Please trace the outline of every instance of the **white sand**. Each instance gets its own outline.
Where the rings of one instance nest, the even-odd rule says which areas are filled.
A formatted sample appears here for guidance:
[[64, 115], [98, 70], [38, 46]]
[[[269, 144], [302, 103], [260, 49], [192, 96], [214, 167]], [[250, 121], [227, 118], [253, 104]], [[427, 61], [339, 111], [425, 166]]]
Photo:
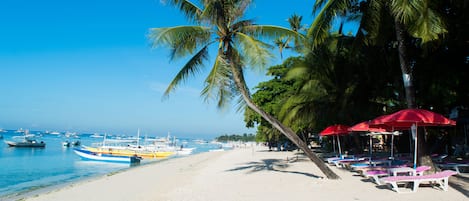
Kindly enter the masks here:
[[66, 187], [32, 197], [25, 200], [61, 201], [65, 200], [94, 201], [184, 201], [274, 201], [331, 200], [344, 201], [348, 200], [377, 201], [389, 201], [393, 200], [404, 201], [408, 200], [423, 201], [465, 201], [469, 200], [463, 193], [450, 187], [447, 192], [429, 187], [420, 187], [416, 193], [399, 194], [384, 186], [378, 186], [348, 171], [330, 167], [343, 179], [337, 180], [320, 179], [324, 176], [312, 162], [295, 152], [268, 152], [263, 146], [253, 148], [241, 148], [224, 152], [210, 152], [182, 158], [173, 159], [158, 163], [142, 166], [112, 175], [74, 184]]

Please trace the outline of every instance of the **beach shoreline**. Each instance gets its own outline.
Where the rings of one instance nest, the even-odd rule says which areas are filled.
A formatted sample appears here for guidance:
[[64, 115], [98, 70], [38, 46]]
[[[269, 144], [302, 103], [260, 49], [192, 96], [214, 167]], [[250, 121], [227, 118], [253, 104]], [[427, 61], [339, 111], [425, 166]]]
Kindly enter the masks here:
[[220, 152], [207, 152], [185, 157], [177, 158], [133, 168], [110, 175], [95, 178], [82, 182], [72, 184], [46, 192], [42, 192], [23, 199], [35, 201], [48, 200], [85, 200], [89, 201], [118, 200], [154, 200], [161, 201], [192, 200], [196, 201], [221, 200], [235, 201], [242, 200], [280, 200], [371, 200], [381, 200], [385, 201], [398, 200], [415, 200], [419, 201], [448, 200], [456, 201], [468, 200], [467, 195], [450, 187], [447, 192], [429, 187], [420, 187], [417, 193], [399, 194], [391, 190], [386, 186], [378, 186], [355, 174], [339, 168], [331, 167], [341, 178], [340, 180], [332, 180], [326, 179], [319, 169], [307, 158], [298, 151], [286, 152], [268, 151], [267, 147], [255, 146], [244, 148], [236, 148], [232, 150]]

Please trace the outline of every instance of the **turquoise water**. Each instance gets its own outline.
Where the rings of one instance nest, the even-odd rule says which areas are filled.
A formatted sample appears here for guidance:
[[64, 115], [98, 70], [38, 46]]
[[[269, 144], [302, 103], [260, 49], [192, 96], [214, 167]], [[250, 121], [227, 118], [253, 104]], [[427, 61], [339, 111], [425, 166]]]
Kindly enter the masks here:
[[[83, 160], [73, 152], [73, 147], [66, 147], [62, 146], [62, 142], [68, 139], [64, 137], [55, 135], [44, 134], [38, 141], [43, 141], [47, 144], [45, 148], [21, 148], [9, 147], [5, 142], [0, 142], [0, 198], [12, 194], [18, 194], [40, 188], [52, 186], [95, 176], [102, 175], [121, 170], [132, 168], [129, 164], [89, 161]], [[206, 143], [201, 144], [193, 142], [191, 139], [179, 139], [185, 142], [184, 147], [195, 147], [193, 154], [195, 154], [218, 148], [218, 145]], [[103, 138], [92, 138], [87, 135], [80, 135], [80, 140], [83, 145], [91, 146], [92, 143], [101, 142]], [[10, 140], [12, 136], [20, 135], [11, 131], [2, 134], [5, 140]], [[159, 160], [144, 159], [140, 165], [144, 165]]]

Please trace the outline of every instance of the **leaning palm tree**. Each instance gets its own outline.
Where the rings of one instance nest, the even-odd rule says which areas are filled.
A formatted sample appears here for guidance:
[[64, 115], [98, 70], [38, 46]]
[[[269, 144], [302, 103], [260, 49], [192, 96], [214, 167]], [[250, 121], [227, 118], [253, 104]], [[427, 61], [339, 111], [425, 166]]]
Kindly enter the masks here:
[[171, 60], [191, 55], [189, 59], [172, 81], [165, 92], [165, 97], [174, 91], [179, 84], [205, 67], [209, 59], [209, 48], [212, 44], [216, 49], [216, 55], [210, 71], [205, 80], [205, 86], [201, 93], [207, 100], [215, 99], [220, 107], [226, 106], [235, 96], [241, 96], [243, 101], [247, 106], [260, 115], [300, 148], [318, 167], [328, 178], [333, 179], [339, 178], [331, 169], [327, 167], [319, 157], [310, 150], [305, 142], [289, 128], [285, 126], [271, 115], [264, 111], [253, 102], [248, 88], [245, 82], [243, 70], [247, 67], [255, 68], [265, 67], [272, 56], [270, 49], [273, 47], [261, 41], [261, 39], [276, 38], [283, 36], [288, 37], [299, 37], [298, 33], [289, 29], [277, 26], [254, 24], [254, 20], [243, 19], [246, 8], [250, 5], [251, 0], [203, 0], [199, 2], [200, 6], [188, 0], [167, 0], [168, 3], [179, 8], [194, 25], [150, 29], [149, 37], [154, 47], [165, 44], [171, 48]]

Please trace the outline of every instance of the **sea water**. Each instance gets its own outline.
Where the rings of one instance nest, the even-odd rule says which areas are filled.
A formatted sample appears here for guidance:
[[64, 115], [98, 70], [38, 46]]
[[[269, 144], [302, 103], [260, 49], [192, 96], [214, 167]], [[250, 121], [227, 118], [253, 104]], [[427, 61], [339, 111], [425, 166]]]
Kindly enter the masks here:
[[[62, 143], [67, 140], [71, 141], [80, 140], [82, 145], [91, 146], [92, 144], [102, 142], [103, 138], [93, 138], [88, 135], [79, 135], [80, 139], [74, 138], [67, 139], [62, 135], [56, 135], [44, 134], [37, 140], [46, 142], [46, 148], [23, 148], [9, 147], [5, 142], [0, 142], [0, 198], [15, 194], [19, 194], [38, 189], [66, 183], [95, 176], [103, 175], [134, 167], [128, 164], [122, 163], [103, 162], [82, 160], [73, 150], [73, 146], [65, 147]], [[218, 148], [218, 145], [207, 143], [196, 143], [190, 139], [183, 139], [184, 144], [180, 143], [185, 147], [191, 147], [195, 148], [193, 154], [204, 152]], [[12, 131], [7, 131], [6, 133], [2, 133], [4, 140], [11, 140], [13, 136], [18, 136], [19, 134]], [[152, 160], [143, 159], [140, 165], [144, 165], [159, 160]]]

